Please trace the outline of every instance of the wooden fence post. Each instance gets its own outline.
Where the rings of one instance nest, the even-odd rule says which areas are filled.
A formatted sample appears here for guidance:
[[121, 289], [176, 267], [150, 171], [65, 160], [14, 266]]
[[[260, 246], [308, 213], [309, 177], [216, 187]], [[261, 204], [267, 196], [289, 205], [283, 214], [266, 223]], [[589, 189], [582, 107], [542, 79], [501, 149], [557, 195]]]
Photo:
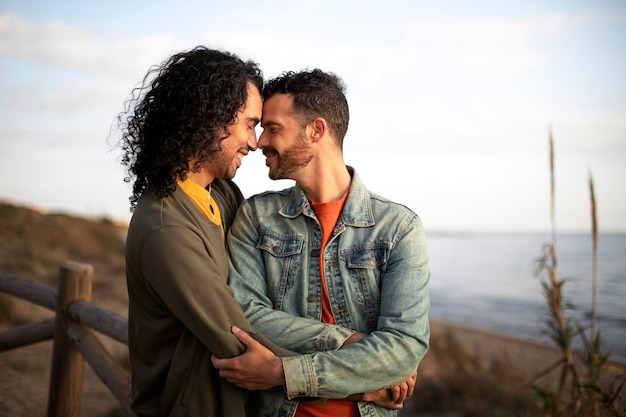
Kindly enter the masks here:
[[66, 332], [70, 321], [67, 315], [67, 306], [74, 301], [78, 300], [91, 301], [93, 267], [91, 265], [72, 262], [63, 262], [60, 267], [60, 276], [56, 314], [56, 325], [54, 338], [47, 413], [48, 417], [80, 417], [84, 372], [84, 360], [81, 354], [75, 347]]

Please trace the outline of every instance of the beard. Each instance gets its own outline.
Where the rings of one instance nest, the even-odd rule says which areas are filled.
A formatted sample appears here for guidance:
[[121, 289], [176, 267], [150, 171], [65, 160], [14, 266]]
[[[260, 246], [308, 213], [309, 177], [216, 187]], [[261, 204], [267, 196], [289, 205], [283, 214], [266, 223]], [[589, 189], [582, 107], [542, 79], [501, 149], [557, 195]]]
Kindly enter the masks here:
[[286, 150], [282, 154], [278, 154], [275, 150], [270, 150], [276, 154], [276, 166], [273, 170], [270, 166], [268, 177], [273, 180], [286, 179], [293, 179], [293, 174], [298, 170], [308, 165], [313, 158], [313, 154], [310, 152], [308, 144], [304, 138], [298, 138], [295, 144]]
[[228, 155], [223, 152], [225, 151], [219, 151], [215, 154], [214, 154], [210, 162], [214, 165], [214, 168], [216, 172], [215, 178], [231, 180], [235, 176], [237, 169], [234, 165], [233, 161], [236, 155]]

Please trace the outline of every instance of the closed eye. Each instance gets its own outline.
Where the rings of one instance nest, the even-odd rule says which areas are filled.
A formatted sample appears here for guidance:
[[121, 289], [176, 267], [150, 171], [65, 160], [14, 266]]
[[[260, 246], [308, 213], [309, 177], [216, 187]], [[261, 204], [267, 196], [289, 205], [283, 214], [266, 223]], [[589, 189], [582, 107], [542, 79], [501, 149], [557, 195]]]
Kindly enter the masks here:
[[264, 130], [270, 133], [274, 133], [278, 131], [279, 131], [280, 127], [281, 126], [276, 123], [272, 122], [265, 122], [267, 123], [263, 123], [262, 126]]
[[247, 125], [248, 129], [250, 130], [254, 130], [259, 123], [259, 120], [253, 119], [251, 119]]

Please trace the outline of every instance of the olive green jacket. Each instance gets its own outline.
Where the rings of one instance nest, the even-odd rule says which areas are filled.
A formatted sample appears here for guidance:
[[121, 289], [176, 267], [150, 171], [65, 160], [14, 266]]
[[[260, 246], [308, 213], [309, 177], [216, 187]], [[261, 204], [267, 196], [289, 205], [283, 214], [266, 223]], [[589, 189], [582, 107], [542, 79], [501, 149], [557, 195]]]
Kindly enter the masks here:
[[[167, 198], [156, 197], [153, 191], [147, 190], [139, 201], [130, 223], [126, 247], [126, 270], [129, 299], [129, 345], [132, 381], [132, 408], [138, 416], [211, 416], [244, 417], [244, 396], [241, 390], [219, 377], [210, 360], [212, 353], [219, 357], [232, 357], [244, 352], [246, 348], [230, 333], [232, 324], [253, 334], [228, 284], [229, 263], [221, 229], [204, 217], [178, 186]], [[242, 198], [240, 190], [232, 181], [216, 180], [213, 184], [211, 193], [219, 205], [226, 231], [230, 225]], [[280, 356], [290, 355], [288, 351], [280, 350], [257, 333], [256, 338]]]

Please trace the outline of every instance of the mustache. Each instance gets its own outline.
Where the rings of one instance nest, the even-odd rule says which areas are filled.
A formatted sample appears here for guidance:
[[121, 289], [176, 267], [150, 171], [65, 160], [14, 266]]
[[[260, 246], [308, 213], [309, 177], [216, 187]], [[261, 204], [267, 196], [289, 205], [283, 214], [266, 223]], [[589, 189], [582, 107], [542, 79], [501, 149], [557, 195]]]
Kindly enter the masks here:
[[264, 148], [263, 151], [263, 155], [267, 157], [268, 156], [274, 155], [277, 154], [276, 150], [273, 148]]

